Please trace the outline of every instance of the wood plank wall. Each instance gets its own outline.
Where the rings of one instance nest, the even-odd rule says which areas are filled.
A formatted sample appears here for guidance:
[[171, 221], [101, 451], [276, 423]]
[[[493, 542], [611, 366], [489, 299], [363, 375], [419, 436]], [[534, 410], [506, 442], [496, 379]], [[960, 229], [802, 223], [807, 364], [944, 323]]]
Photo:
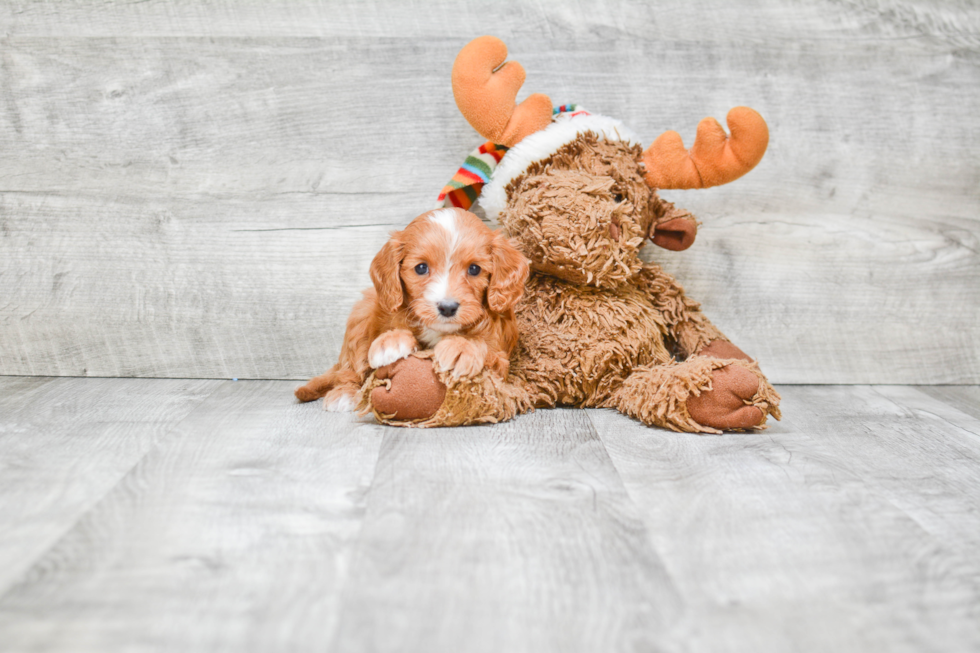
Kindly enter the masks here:
[[303, 378], [326, 369], [337, 354], [347, 313], [367, 282], [369, 261], [390, 232], [424, 210], [479, 138], [457, 112], [448, 84], [454, 54], [470, 39], [486, 32], [502, 37], [529, 72], [525, 89], [621, 118], [647, 140], [674, 128], [690, 143], [698, 120], [742, 103], [759, 109], [771, 124], [771, 148], [759, 168], [732, 185], [704, 191], [674, 191], [664, 195], [695, 211], [704, 223], [695, 247], [683, 253], [648, 252], [678, 276], [717, 324], [781, 383], [979, 383], [980, 367], [980, 11], [974, 1], [818, 0], [509, 3], [307, 2], [247, 3], [152, 0], [140, 3], [17, 2], [0, 5], [0, 375]]

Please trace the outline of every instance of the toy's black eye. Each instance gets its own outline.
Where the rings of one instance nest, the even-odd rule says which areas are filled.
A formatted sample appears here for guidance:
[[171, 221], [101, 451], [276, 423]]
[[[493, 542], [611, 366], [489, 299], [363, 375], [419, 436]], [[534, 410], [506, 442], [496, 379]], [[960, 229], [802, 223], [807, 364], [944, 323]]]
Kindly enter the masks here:
[[468, 269], [468, 274], [471, 276], [475, 276], [479, 275], [481, 271], [481, 267], [475, 264], [471, 264]]
[[419, 275], [424, 275], [428, 273], [429, 269], [427, 263], [420, 263], [414, 267], [414, 271]]
[[616, 192], [613, 196], [614, 201], [618, 203], [622, 202], [624, 199], [623, 195]]

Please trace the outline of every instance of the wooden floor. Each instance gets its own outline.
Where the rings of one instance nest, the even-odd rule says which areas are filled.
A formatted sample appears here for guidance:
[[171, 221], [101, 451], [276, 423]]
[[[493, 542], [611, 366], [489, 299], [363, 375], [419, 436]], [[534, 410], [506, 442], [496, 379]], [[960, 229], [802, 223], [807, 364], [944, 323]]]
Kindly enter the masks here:
[[291, 382], [0, 377], [0, 651], [400, 651], [437, 652], [772, 651], [977, 651], [980, 645], [980, 387], [783, 386], [785, 420], [762, 433], [699, 436], [649, 429], [611, 411], [545, 410], [493, 427], [428, 430], [396, 429], [294, 403]]

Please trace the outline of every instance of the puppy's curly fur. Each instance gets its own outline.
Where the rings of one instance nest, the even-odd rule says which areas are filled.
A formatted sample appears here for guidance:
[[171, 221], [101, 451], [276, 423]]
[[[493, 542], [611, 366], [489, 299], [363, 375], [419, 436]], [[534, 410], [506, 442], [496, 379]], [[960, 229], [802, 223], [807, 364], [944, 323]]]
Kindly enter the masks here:
[[458, 209], [440, 209], [418, 216], [402, 231], [394, 233], [373, 260], [370, 270], [374, 288], [366, 290], [349, 317], [338, 363], [323, 375], [314, 378], [294, 392], [298, 399], [305, 402], [324, 397], [327, 410], [346, 411], [354, 409], [355, 396], [370, 371], [388, 366], [420, 349], [433, 349], [436, 365], [458, 378], [475, 376], [485, 368], [506, 379], [510, 358], [518, 339], [514, 307], [521, 298], [529, 272], [528, 262], [502, 233], [495, 233], [471, 213]]

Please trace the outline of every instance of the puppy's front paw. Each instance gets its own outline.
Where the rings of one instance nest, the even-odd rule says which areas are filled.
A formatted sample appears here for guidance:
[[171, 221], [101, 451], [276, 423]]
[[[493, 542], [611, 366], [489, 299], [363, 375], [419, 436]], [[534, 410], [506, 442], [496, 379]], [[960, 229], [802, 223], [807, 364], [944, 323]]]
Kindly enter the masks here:
[[436, 362], [442, 371], [451, 370], [454, 377], [472, 376], [477, 374], [484, 369], [487, 353], [486, 344], [481, 341], [474, 341], [461, 337], [456, 336], [442, 339], [436, 346], [434, 352]]
[[376, 370], [408, 356], [417, 350], [418, 344], [411, 332], [399, 329], [385, 332], [376, 338], [369, 348], [369, 365]]

